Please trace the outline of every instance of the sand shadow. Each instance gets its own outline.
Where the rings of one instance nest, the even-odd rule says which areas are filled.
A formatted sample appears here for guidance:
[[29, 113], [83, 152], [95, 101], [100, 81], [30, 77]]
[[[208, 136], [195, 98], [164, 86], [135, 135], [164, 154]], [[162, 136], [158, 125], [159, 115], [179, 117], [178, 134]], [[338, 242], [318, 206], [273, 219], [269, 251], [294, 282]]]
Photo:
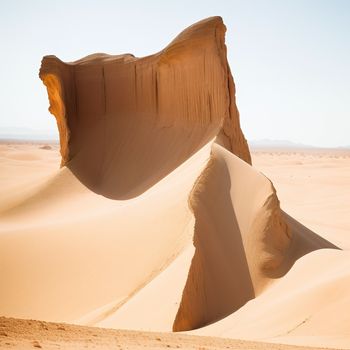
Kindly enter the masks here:
[[283, 219], [284, 218], [290, 229], [292, 234], [292, 240], [291, 245], [289, 248], [288, 254], [285, 259], [285, 263], [281, 267], [281, 268], [269, 274], [269, 277], [274, 278], [279, 278], [285, 275], [293, 266], [297, 260], [310, 253], [317, 250], [324, 249], [333, 249], [340, 250], [342, 249], [317, 234], [296, 220], [288, 214], [282, 210]]
[[199, 179], [191, 195], [191, 206], [196, 220], [193, 241], [195, 250], [181, 302], [173, 326], [173, 331], [181, 331], [199, 328], [217, 321], [234, 312], [251, 299], [255, 297], [253, 285], [250, 275], [240, 231], [230, 195], [231, 182], [229, 173], [227, 168], [221, 164], [210, 161], [209, 165]]
[[[176, 127], [162, 128], [156, 123], [149, 120], [141, 120], [136, 123], [133, 119], [117, 119], [115, 120], [106, 120], [98, 125], [92, 130], [87, 130], [76, 135], [70, 142], [70, 150], [72, 158], [66, 165], [80, 182], [92, 191], [107, 198], [117, 200], [126, 200], [137, 197], [156, 184], [182, 164], [199, 150], [216, 135], [216, 127], [211, 126], [192, 128], [185, 128]], [[94, 144], [93, 140], [97, 140]]]
[[[190, 196], [190, 206], [195, 217], [195, 224], [193, 242], [195, 249], [181, 301], [173, 326], [173, 331], [183, 331], [196, 329], [213, 323], [235, 312], [250, 300], [256, 297], [259, 289], [255, 290], [254, 285], [263, 279], [263, 287], [268, 280], [277, 279], [285, 275], [292, 267], [296, 261], [305, 255], [319, 249], [339, 249], [338, 247], [310, 230], [277, 207], [280, 216], [285, 223], [284, 226], [277, 225], [272, 235], [265, 236], [263, 232], [247, 233], [257, 235], [255, 244], [260, 244], [257, 240], [262, 239], [261, 251], [256, 251], [248, 256], [244, 242], [231, 196], [231, 180], [230, 173], [225, 162], [212, 158], [209, 162], [207, 167], [198, 179]], [[276, 268], [264, 270], [264, 263], [260, 266], [259, 275], [249, 270], [249, 266], [254, 269], [261, 261], [255, 254], [267, 254], [278, 262]], [[276, 238], [278, 243], [280, 238], [273, 235], [282, 237], [285, 233], [290, 241], [282, 251], [282, 257], [280, 261], [278, 248], [273, 247], [276, 242], [268, 240]], [[266, 226], [269, 231], [272, 222], [267, 222]]]

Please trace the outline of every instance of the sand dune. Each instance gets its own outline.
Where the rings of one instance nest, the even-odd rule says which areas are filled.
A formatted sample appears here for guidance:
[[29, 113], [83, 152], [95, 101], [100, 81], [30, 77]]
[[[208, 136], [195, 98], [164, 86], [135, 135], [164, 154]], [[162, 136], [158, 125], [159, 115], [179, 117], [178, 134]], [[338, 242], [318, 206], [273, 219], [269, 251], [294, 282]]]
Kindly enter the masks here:
[[[283, 211], [272, 182], [251, 164], [249, 148], [241, 130], [235, 99], [235, 88], [227, 61], [224, 37], [226, 28], [218, 16], [197, 23], [184, 31], [163, 50], [152, 56], [137, 58], [129, 54], [116, 56], [96, 54], [71, 63], [64, 63], [54, 56], [44, 56], [40, 76], [47, 88], [51, 112], [56, 118], [60, 135], [61, 169], [54, 170], [56, 147], [21, 147], [3, 144], [0, 153], [5, 182], [1, 188], [0, 221], [0, 312], [2, 316], [144, 331], [186, 331], [194, 334], [318, 346], [348, 347], [350, 339], [349, 316], [345, 311], [349, 306], [349, 253], [339, 249], [338, 240], [318, 235]], [[11, 175], [21, 166], [28, 172], [27, 179], [11, 183]], [[329, 320], [335, 313], [340, 314], [334, 322]]]

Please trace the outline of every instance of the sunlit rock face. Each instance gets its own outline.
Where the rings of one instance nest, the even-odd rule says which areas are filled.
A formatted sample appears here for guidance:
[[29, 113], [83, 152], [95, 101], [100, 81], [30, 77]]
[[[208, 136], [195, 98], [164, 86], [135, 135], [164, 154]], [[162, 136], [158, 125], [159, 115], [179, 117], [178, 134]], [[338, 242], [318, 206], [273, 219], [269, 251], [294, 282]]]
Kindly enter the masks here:
[[[212, 17], [192, 25], [175, 38], [165, 49], [151, 56], [137, 58], [130, 54], [118, 55], [94, 54], [74, 62], [64, 63], [54, 56], [45, 56], [42, 62], [40, 76], [47, 88], [50, 102], [50, 112], [56, 117], [60, 136], [62, 165], [67, 165], [89, 188], [108, 197], [119, 199], [136, 196], [154, 184], [193, 154], [211, 139], [216, 138], [217, 142], [247, 162], [251, 162], [248, 146], [240, 128], [238, 111], [235, 102], [235, 88], [226, 55], [225, 36], [226, 27], [220, 17]], [[140, 152], [144, 154], [142, 158], [147, 164], [151, 164], [161, 170], [156, 177], [146, 170], [145, 164], [140, 159]], [[127, 149], [123, 148], [126, 139], [135, 139], [135, 148]], [[126, 171], [129, 175], [131, 169], [134, 176], [123, 176]]]

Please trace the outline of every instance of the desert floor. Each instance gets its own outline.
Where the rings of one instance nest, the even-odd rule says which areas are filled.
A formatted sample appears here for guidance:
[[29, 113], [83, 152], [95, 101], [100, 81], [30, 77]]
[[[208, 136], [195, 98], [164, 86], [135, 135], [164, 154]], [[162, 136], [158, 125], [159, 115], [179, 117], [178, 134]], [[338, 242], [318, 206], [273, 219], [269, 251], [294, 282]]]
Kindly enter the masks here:
[[[271, 179], [276, 189], [283, 209], [290, 215], [340, 248], [346, 250], [350, 249], [350, 214], [348, 204], [350, 196], [350, 151], [313, 149], [299, 150], [255, 149], [252, 153], [254, 167]], [[21, 320], [8, 318], [0, 318], [0, 348], [31, 349], [35, 348], [64, 349], [80, 349], [87, 348], [102, 349], [106, 348], [127, 349], [139, 349], [143, 348], [156, 349], [170, 348], [193, 349], [303, 349], [297, 345], [286, 345], [190, 335], [179, 333], [161, 333], [115, 330], [36, 321]], [[11, 143], [1, 143], [0, 148], [0, 191], [15, 188], [20, 184], [29, 184], [38, 179], [46, 177], [56, 171], [59, 165], [60, 158], [57, 144]], [[305, 338], [301, 337], [299, 342], [297, 338], [293, 342], [303, 344]], [[345, 340], [339, 340], [339, 347], [344, 348]], [[280, 337], [281, 342], [290, 342]], [[276, 338], [273, 342], [280, 342]]]
[[300, 346], [284, 345], [220, 338], [188, 335], [177, 333], [162, 333], [121, 330], [105, 329], [93, 327], [78, 326], [59, 323], [51, 323], [39, 321], [13, 319], [9, 318], [0, 318], [0, 347], [8, 349], [33, 349], [37, 348], [50, 349], [135, 349], [194, 349], [198, 350], [221, 349], [268, 350], [294, 350], [311, 349]]

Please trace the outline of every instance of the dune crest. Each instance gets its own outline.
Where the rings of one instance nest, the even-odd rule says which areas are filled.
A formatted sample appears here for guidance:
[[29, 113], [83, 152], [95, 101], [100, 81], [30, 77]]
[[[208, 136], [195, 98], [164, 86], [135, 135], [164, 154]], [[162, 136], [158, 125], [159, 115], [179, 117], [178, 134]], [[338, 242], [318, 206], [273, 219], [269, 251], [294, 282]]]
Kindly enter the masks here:
[[1, 265], [6, 267], [0, 276], [0, 312], [5, 316], [118, 328], [129, 328], [141, 330], [186, 331], [201, 329], [209, 334], [220, 335], [220, 324], [228, 328], [223, 334], [239, 336], [226, 324], [249, 302], [267, 294], [289, 272], [296, 261], [305, 255], [319, 249], [336, 247], [298, 223], [281, 210], [276, 191], [271, 181], [252, 167], [249, 149], [240, 126], [239, 115], [235, 101], [235, 87], [226, 56], [225, 27], [220, 17], [212, 17], [194, 24], [179, 35], [163, 50], [151, 56], [137, 58], [130, 54], [120, 55], [95, 54], [70, 63], [63, 62], [54, 56], [44, 56], [39, 75], [46, 87], [50, 104], [49, 111], [56, 117], [60, 138], [61, 169], [44, 181], [38, 181], [27, 187], [19, 187], [17, 196], [5, 192], [6, 201], [1, 205], [0, 253]]

